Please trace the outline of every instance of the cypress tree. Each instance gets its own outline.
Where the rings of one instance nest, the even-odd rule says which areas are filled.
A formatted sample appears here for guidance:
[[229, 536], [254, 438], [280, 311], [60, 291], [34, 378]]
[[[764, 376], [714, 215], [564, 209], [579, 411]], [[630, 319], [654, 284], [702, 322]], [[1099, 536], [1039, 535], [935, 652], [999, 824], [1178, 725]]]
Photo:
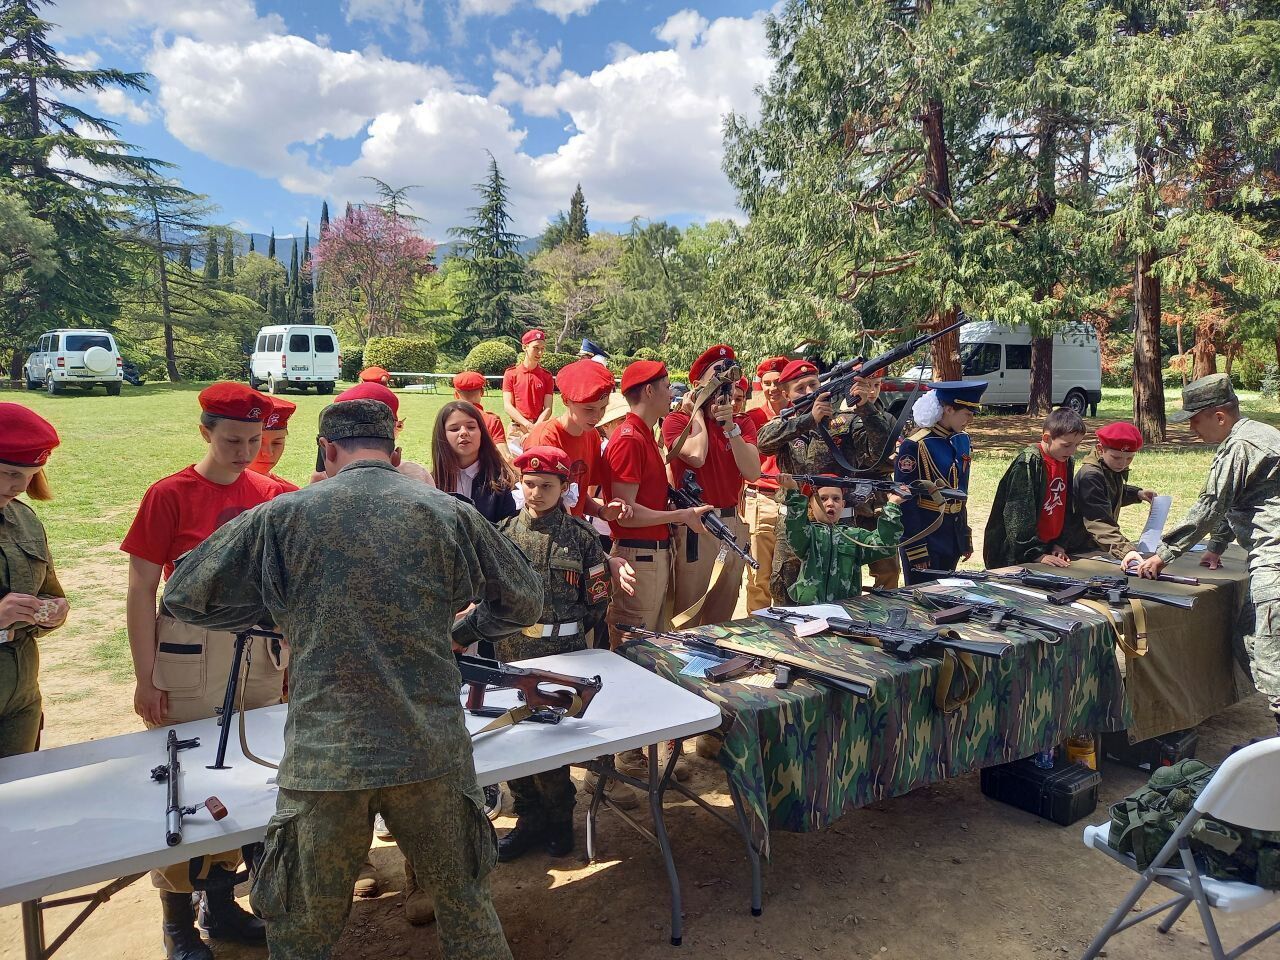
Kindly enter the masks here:
[[585, 242], [589, 236], [589, 232], [587, 224], [587, 207], [580, 182], [571, 198], [569, 211], [567, 220], [565, 240], [571, 242]]
[[292, 242], [291, 255], [289, 267], [288, 282], [289, 286], [287, 304], [287, 312], [291, 320], [297, 321], [301, 313], [301, 292], [298, 244], [295, 237]]
[[320, 218], [319, 236], [323, 238], [328, 230], [330, 222], [329, 208], [326, 200], [322, 202], [322, 208]]
[[267, 255], [268, 259], [274, 260], [276, 257], [276, 240], [274, 232], [274, 228], [272, 228], [270, 236]]
[[255, 253], [255, 243], [254, 238], [252, 234], [250, 234], [248, 253]]
[[235, 276], [235, 261], [234, 244], [232, 236], [229, 232], [224, 240], [222, 258], [222, 274], [224, 278], [230, 279]]
[[300, 286], [301, 298], [301, 321], [306, 322], [311, 322], [314, 314], [314, 282], [312, 273], [309, 232], [309, 223], [305, 226], [303, 254], [301, 264], [301, 282]]
[[204, 278], [208, 281], [217, 281], [219, 277], [218, 249], [216, 237], [210, 233], [207, 240], [203, 271]]

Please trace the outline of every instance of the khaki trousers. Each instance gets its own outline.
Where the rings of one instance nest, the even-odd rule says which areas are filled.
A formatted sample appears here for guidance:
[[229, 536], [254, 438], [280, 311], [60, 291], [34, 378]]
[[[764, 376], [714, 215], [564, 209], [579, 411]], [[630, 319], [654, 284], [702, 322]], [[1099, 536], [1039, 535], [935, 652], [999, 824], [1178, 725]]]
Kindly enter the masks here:
[[616, 624], [639, 626], [652, 630], [661, 629], [671, 570], [670, 544], [661, 549], [626, 547], [615, 541], [611, 556], [625, 558], [636, 572], [635, 596], [629, 596], [621, 590], [613, 590], [606, 618], [609, 628], [610, 646], [615, 649], [622, 641], [622, 633]]
[[769, 582], [773, 565], [773, 558], [776, 546], [779, 515], [778, 501], [762, 493], [751, 493], [749, 489], [745, 496], [745, 518], [750, 534], [750, 548], [752, 556], [760, 563], [759, 570], [746, 569], [747, 585], [747, 606], [748, 612], [773, 606], [773, 599]]
[[[716, 537], [697, 534], [697, 560], [688, 560], [687, 545], [692, 534], [687, 527], [680, 526], [673, 537], [674, 563], [674, 611], [677, 615], [688, 609], [702, 597], [706, 597], [697, 615], [684, 626], [706, 625], [726, 622], [733, 619], [742, 585], [745, 561], [735, 553], [726, 550], [722, 570], [716, 581], [712, 582], [716, 561], [723, 546]], [[735, 514], [721, 519], [741, 546], [749, 544], [747, 525]]]
[[[223, 702], [234, 654], [234, 634], [193, 627], [162, 613], [157, 618], [157, 649], [152, 678], [155, 687], [168, 692], [168, 711], [163, 726], [210, 718], [216, 715]], [[254, 637], [246, 647], [247, 669], [243, 664], [240, 681], [243, 687], [245, 710], [282, 703], [286, 649], [276, 658], [265, 639]], [[207, 879], [211, 869], [221, 866], [234, 873], [241, 861], [240, 851], [236, 850], [200, 857], [151, 872], [152, 884], [159, 889], [171, 892], [193, 892], [193, 881]]]

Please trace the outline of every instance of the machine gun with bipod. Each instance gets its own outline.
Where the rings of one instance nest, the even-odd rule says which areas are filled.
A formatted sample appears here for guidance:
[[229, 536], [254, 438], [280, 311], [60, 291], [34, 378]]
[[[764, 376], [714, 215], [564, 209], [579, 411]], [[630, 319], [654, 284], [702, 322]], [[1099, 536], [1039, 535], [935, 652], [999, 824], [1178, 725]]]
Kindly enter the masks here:
[[[701, 515], [700, 519], [707, 532], [721, 541], [727, 549], [737, 554], [754, 570], [759, 570], [759, 562], [752, 557], [748, 550], [738, 544], [735, 536], [713, 510]], [[704, 506], [702, 498], [703, 491], [696, 481], [693, 471], [685, 471], [682, 484], [678, 487], [669, 487], [669, 498], [679, 509], [690, 509]]]
[[183, 817], [195, 814], [202, 809], [207, 809], [215, 822], [227, 817], [227, 808], [215, 797], [210, 797], [201, 803], [193, 806], [183, 806], [180, 799], [181, 767], [179, 756], [180, 751], [197, 747], [201, 744], [199, 738], [179, 739], [176, 730], [170, 728], [166, 740], [166, 762], [153, 768], [150, 775], [153, 780], [166, 784], [167, 789], [166, 812], [166, 842], [168, 846], [176, 846], [182, 842]]
[[1058, 605], [1065, 605], [1085, 598], [1102, 601], [1114, 606], [1130, 600], [1143, 600], [1191, 610], [1196, 602], [1194, 598], [1159, 593], [1131, 588], [1128, 577], [1101, 575], [1080, 579], [1045, 572], [1023, 569], [1015, 572], [1003, 573], [991, 571], [976, 572], [967, 570], [962, 572], [925, 569], [923, 573], [939, 577], [968, 579], [978, 582], [1004, 582], [1015, 583], [1045, 592], [1049, 602]]
[[858, 640], [869, 640], [901, 660], [910, 660], [918, 656], [933, 656], [944, 650], [996, 659], [1006, 656], [1013, 648], [1008, 642], [971, 640], [960, 636], [950, 629], [930, 630], [907, 626], [907, 611], [901, 608], [891, 609], [885, 622], [836, 617], [819, 617], [801, 612], [771, 607], [752, 616], [797, 625], [825, 622], [827, 630], [840, 636]]
[[985, 618], [984, 627], [1001, 632], [1010, 623], [1052, 633], [1056, 638], [1055, 643], [1066, 637], [1082, 623], [1078, 620], [1054, 619], [1029, 613], [1020, 607], [963, 593], [946, 593], [921, 590], [907, 591], [884, 591], [873, 589], [872, 594], [901, 595], [907, 593], [918, 603], [931, 609], [930, 619], [937, 625], [945, 625]]

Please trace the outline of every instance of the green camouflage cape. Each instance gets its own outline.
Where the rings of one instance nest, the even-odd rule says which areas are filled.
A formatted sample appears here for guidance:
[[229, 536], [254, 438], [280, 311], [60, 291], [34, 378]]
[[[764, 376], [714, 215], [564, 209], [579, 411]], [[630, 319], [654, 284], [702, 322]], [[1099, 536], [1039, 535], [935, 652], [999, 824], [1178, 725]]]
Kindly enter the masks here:
[[[1044, 642], [1045, 634], [1011, 627], [999, 633], [969, 622], [954, 627], [966, 639], [1008, 639], [1015, 649], [998, 663], [975, 657], [982, 682], [974, 699], [949, 715], [934, 706], [934, 689], [941, 661], [930, 656], [903, 662], [874, 648], [828, 634], [798, 640], [786, 629], [751, 618], [691, 631], [767, 648], [784, 648], [860, 676], [874, 688], [868, 701], [801, 680], [784, 690], [732, 681], [719, 684], [679, 674], [684, 663], [671, 651], [646, 643], [625, 649], [626, 656], [721, 706], [724, 743], [718, 758], [744, 805], [755, 845], [767, 857], [769, 828], [800, 832], [822, 829], [848, 810], [991, 765], [1016, 760], [1060, 743], [1069, 736], [1125, 729], [1131, 719], [1115, 657], [1113, 631], [1098, 614], [1071, 608], [1070, 616], [1083, 624], [1057, 645]], [[856, 619], [884, 620], [888, 608], [906, 606], [912, 625], [929, 625], [928, 614], [906, 597], [862, 596], [843, 604]], [[1065, 611], [1029, 597], [979, 584], [964, 590], [1061, 619]]]

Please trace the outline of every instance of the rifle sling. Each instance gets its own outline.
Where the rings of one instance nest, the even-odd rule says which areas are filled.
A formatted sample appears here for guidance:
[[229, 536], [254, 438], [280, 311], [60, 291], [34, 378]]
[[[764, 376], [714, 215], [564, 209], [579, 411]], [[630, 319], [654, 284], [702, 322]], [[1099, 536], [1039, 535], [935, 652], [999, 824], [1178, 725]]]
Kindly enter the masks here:
[[[279, 770], [278, 764], [264, 760], [252, 752], [248, 745], [246, 729], [244, 697], [246, 685], [244, 681], [247, 677], [251, 659], [253, 645], [251, 641], [245, 644], [245, 653], [241, 676], [235, 678], [238, 685], [237, 707], [239, 712], [238, 727], [239, 740], [243, 755], [251, 761], [269, 769]], [[221, 722], [229, 724], [230, 718], [224, 717]]]
[[1128, 603], [1132, 614], [1132, 618], [1125, 618], [1123, 612], [1113, 609], [1109, 603], [1101, 600], [1083, 599], [1079, 601], [1102, 615], [1112, 627], [1118, 643], [1127, 657], [1142, 656], [1148, 652], [1147, 635], [1147, 624], [1143, 602], [1130, 596]]

